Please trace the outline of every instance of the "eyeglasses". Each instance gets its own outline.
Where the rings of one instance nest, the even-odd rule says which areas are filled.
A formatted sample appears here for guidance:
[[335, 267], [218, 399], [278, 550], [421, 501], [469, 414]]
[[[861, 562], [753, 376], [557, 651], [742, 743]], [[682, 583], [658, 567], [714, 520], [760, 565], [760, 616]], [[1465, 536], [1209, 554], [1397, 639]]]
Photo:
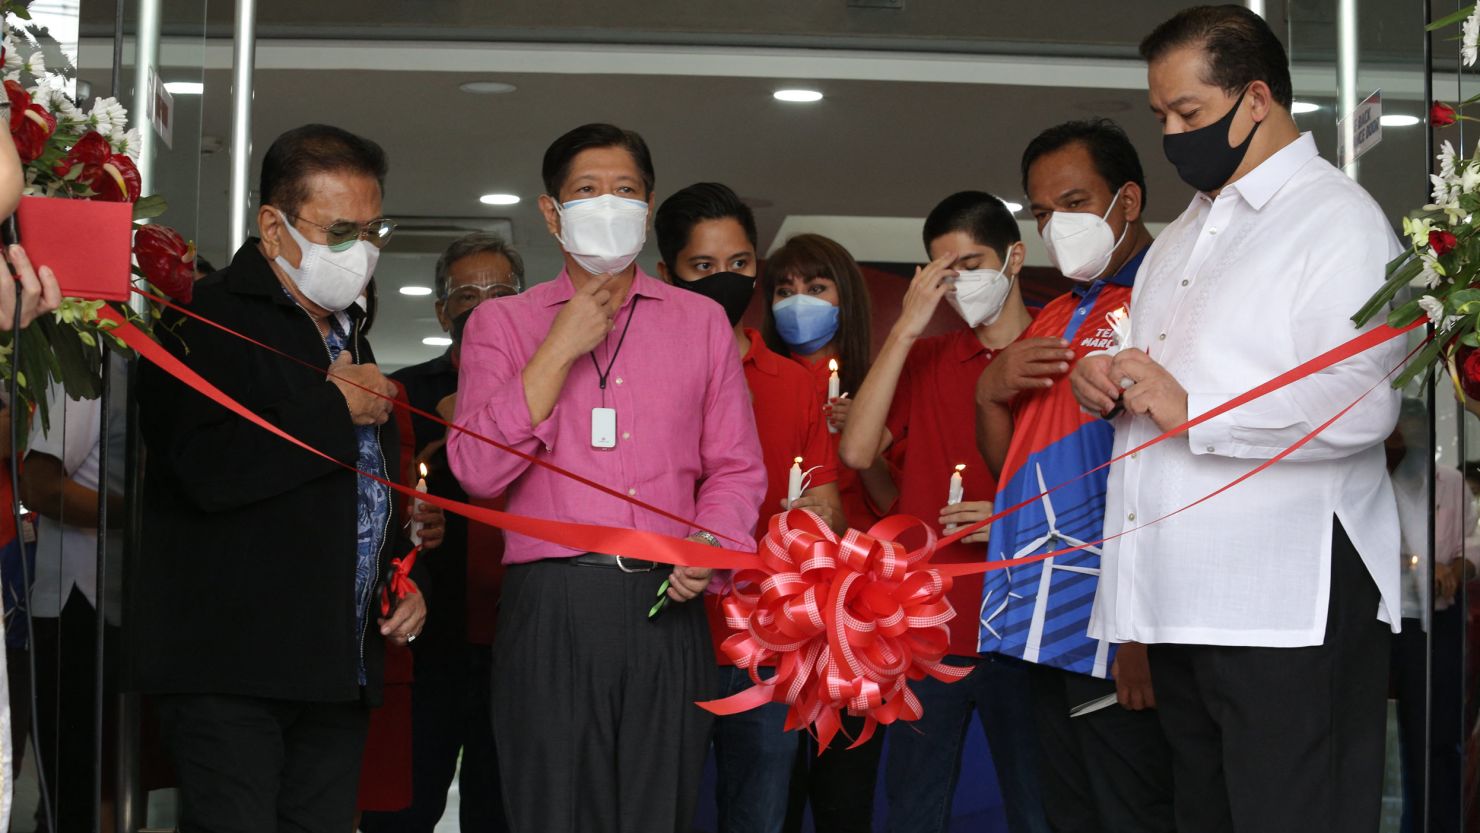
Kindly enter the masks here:
[[475, 305], [487, 299], [492, 299], [510, 297], [518, 294], [520, 290], [517, 284], [499, 282], [483, 284], [465, 284], [456, 288], [447, 295], [444, 300], [451, 303], [470, 305]]
[[380, 218], [369, 221], [362, 225], [346, 220], [339, 220], [327, 226], [315, 223], [300, 216], [290, 215], [283, 212], [283, 216], [295, 221], [300, 221], [319, 229], [326, 234], [328, 247], [336, 251], [341, 251], [362, 238], [378, 249], [383, 248], [389, 242], [396, 227], [396, 222], [386, 218]]

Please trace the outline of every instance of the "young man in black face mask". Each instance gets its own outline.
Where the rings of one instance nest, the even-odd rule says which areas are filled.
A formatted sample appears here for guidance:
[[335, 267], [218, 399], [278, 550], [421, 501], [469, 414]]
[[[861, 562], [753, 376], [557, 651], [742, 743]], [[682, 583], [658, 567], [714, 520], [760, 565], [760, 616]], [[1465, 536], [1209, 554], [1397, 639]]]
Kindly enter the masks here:
[[[723, 307], [734, 332], [751, 398], [767, 476], [767, 489], [756, 533], [764, 536], [769, 516], [787, 507], [789, 472], [794, 464], [811, 471], [805, 490], [789, 507], [813, 511], [838, 533], [846, 530], [830, 438], [812, 377], [802, 366], [769, 350], [758, 331], [740, 324], [753, 295], [757, 270], [755, 221], [751, 211], [728, 186], [716, 183], [697, 183], [674, 193], [659, 206], [653, 222], [660, 254], [659, 273], [666, 281], [714, 300]], [[718, 775], [717, 794], [721, 833], [777, 833], [786, 819], [792, 767], [798, 744], [797, 733], [784, 731], [787, 706], [775, 702], [761, 708], [714, 720], [714, 738]], [[736, 667], [720, 646], [734, 631], [728, 628], [717, 595], [706, 596], [711, 631], [721, 672], [721, 697], [733, 694], [752, 686], [748, 671]], [[760, 672], [768, 678], [775, 669]]]
[[[1090, 636], [1147, 644], [1158, 707], [1174, 757], [1176, 822], [1180, 831], [1376, 831], [1382, 779], [1389, 632], [1399, 623], [1398, 522], [1381, 446], [1397, 419], [1397, 395], [1382, 378], [1401, 361], [1402, 346], [1392, 341], [1222, 415], [1117, 463], [1109, 474], [1105, 530], [1107, 541]], [[1198, 195], [1152, 246], [1137, 277], [1131, 309], [1131, 350], [1079, 361], [1071, 379], [1082, 406], [1103, 414], [1124, 406], [1116, 420], [1115, 454], [1121, 454], [1357, 335], [1349, 318], [1383, 281], [1386, 262], [1400, 250], [1381, 209], [1361, 188], [1320, 157], [1310, 134], [1301, 135], [1290, 115], [1291, 85], [1285, 50], [1263, 19], [1239, 5], [1190, 8], [1160, 26], [1143, 42], [1152, 108], [1163, 125], [1165, 154]], [[1354, 401], [1351, 411], [1251, 482], [1168, 518], [1289, 448]]]

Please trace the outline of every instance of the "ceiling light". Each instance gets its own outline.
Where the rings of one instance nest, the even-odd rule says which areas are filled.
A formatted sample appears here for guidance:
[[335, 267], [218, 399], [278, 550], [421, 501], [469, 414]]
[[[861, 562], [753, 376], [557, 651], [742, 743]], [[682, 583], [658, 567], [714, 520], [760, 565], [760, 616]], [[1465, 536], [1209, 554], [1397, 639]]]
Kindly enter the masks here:
[[519, 203], [520, 199], [517, 195], [505, 193], [492, 193], [483, 195], [478, 199], [482, 204], [499, 206], [512, 205]]
[[173, 95], [199, 95], [203, 94], [204, 82], [177, 81], [175, 82], [168, 82], [164, 85], [166, 90]]
[[1416, 116], [1400, 114], [1387, 114], [1380, 117], [1380, 124], [1385, 127], [1404, 127], [1413, 126], [1419, 124], [1421, 120]]
[[1004, 204], [1009, 211], [1013, 213], [1019, 212], [1023, 209], [1023, 205], [1021, 203], [1010, 201], [1004, 201]]
[[438, 347], [446, 347], [452, 345], [452, 339], [445, 336], [431, 336], [422, 338], [422, 343], [427, 346]]
[[773, 96], [776, 100], [788, 102], [805, 103], [818, 102], [824, 97], [820, 91], [805, 89], [781, 89], [774, 92]]
[[408, 296], [419, 297], [431, 295], [433, 291], [430, 287], [418, 285], [407, 285], [399, 288], [400, 294]]
[[1297, 101], [1293, 101], [1290, 112], [1296, 115], [1314, 112], [1320, 110], [1321, 106], [1313, 102]]
[[485, 95], [505, 94], [513, 92], [518, 88], [514, 85], [502, 82], [484, 80], [468, 82], [458, 85], [461, 91], [472, 94]]

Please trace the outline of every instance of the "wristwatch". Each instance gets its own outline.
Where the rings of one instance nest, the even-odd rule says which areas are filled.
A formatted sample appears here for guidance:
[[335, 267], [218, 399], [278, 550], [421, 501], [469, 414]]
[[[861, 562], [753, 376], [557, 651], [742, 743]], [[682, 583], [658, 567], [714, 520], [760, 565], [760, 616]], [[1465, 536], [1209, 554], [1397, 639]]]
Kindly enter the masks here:
[[710, 546], [718, 548], [722, 546], [716, 536], [706, 531], [700, 531], [692, 534], [691, 537], [697, 539]]

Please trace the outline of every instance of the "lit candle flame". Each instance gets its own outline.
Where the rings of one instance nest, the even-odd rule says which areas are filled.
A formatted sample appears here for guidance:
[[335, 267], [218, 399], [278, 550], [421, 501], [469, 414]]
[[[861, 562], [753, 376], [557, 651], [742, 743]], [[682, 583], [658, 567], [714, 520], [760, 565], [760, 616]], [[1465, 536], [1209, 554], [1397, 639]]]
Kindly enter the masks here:
[[962, 472], [966, 468], [965, 464], [958, 464], [954, 467], [956, 472]]
[[839, 367], [837, 360], [835, 359], [829, 359], [828, 366], [830, 371], [835, 373], [838, 371]]
[[798, 465], [799, 465], [803, 462], [803, 458], [799, 456], [794, 458], [794, 463]]
[[1110, 313], [1110, 318], [1112, 323], [1122, 321], [1128, 317], [1129, 313], [1127, 306], [1122, 306]]
[[423, 462], [419, 464], [420, 477], [425, 478], [428, 474], [427, 465]]

